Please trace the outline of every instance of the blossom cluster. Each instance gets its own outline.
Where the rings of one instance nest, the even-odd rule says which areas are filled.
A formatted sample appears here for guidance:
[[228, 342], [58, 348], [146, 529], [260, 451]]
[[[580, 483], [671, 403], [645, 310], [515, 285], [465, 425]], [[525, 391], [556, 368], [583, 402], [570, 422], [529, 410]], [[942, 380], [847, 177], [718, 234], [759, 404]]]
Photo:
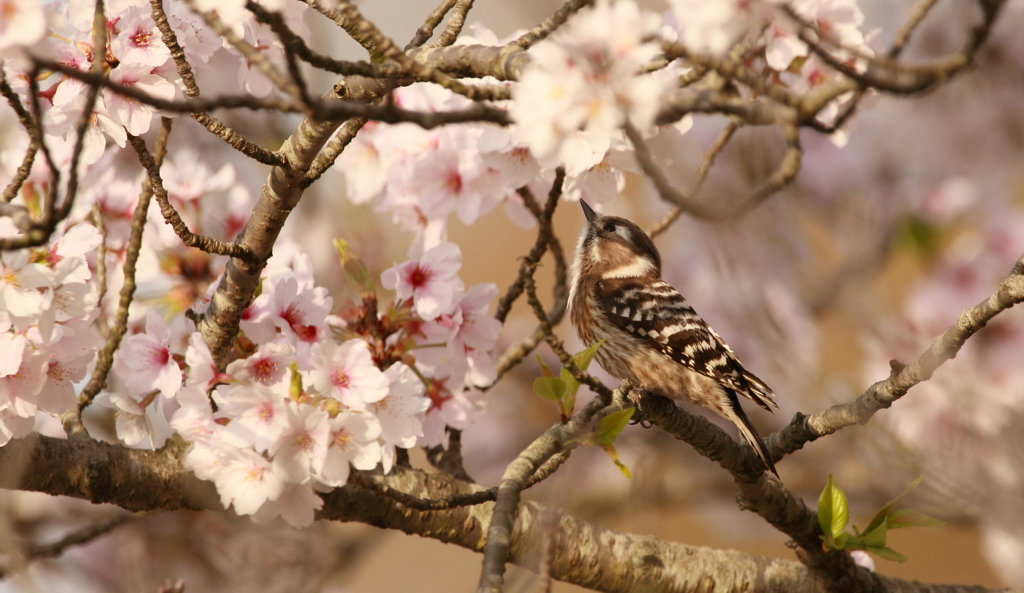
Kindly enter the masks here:
[[493, 284], [475, 286], [464, 292], [457, 274], [462, 256], [456, 244], [444, 243], [427, 251], [422, 258], [401, 263], [382, 274], [382, 284], [397, 291], [397, 302], [378, 319], [357, 321], [379, 324], [384, 342], [360, 333], [345, 320], [331, 315], [333, 303], [324, 288], [315, 286], [307, 257], [300, 256], [268, 266], [261, 294], [244, 313], [238, 349], [241, 355], [220, 372], [199, 332], [189, 333], [184, 354], [176, 352], [174, 332], [157, 312], [148, 311], [144, 331], [125, 338], [116, 357], [112, 387], [98, 396], [95, 404], [116, 410], [116, 434], [125, 445], [159, 447], [176, 431], [192, 443], [184, 462], [199, 478], [214, 481], [225, 505], [261, 520], [281, 516], [294, 525], [308, 525], [322, 502], [312, 490], [345, 485], [351, 468], [369, 470], [381, 465], [386, 473], [395, 464], [396, 448], [445, 445], [447, 427], [466, 429], [480, 408], [471, 389], [488, 385], [495, 380], [494, 349], [501, 323], [487, 314], [488, 303], [498, 294]]
[[[94, 226], [78, 224], [59, 232], [51, 243], [38, 249], [24, 249], [0, 253], [0, 446], [31, 431], [37, 411], [57, 416], [77, 404], [74, 384], [84, 378], [89, 364], [95, 358], [98, 341], [90, 326], [96, 316], [97, 293], [90, 279], [92, 275], [86, 260], [86, 254], [96, 249], [101, 238]], [[4, 225], [0, 227], [0, 238], [14, 234], [14, 229]], [[1, 224], [11, 219], [0, 219]]]
[[[15, 90], [27, 100], [29, 93], [29, 66], [24, 51], [59, 62], [63, 66], [85, 72], [90, 69], [95, 53], [93, 34], [94, 4], [91, 0], [52, 1], [20, 1], [4, 4], [4, 22], [0, 26], [0, 54], [7, 79]], [[162, 100], [183, 99], [184, 86], [170, 53], [154, 21], [149, 0], [119, 0], [105, 4], [107, 45], [102, 55], [112, 81]], [[140, 135], [148, 131], [159, 112], [156, 108], [105, 88], [97, 97], [81, 154], [81, 161], [87, 164], [95, 163], [103, 153], [109, 139], [122, 148], [126, 146], [127, 134]], [[41, 76], [39, 96], [44, 128], [52, 143], [71, 145], [74, 141], [76, 123], [88, 100], [84, 83], [69, 75]], [[164, 5], [168, 21], [193, 68], [208, 69], [211, 57], [222, 48], [222, 39], [204, 30], [205, 22], [181, 0], [168, 0]], [[196, 2], [198, 9], [214, 10], [232, 26], [237, 34], [268, 59], [278, 63], [284, 63], [283, 45], [267, 26], [256, 22], [240, 1], [210, 3]], [[256, 96], [265, 96], [272, 91], [272, 84], [249, 60], [239, 60], [239, 85]], [[271, 2], [272, 7], [280, 12], [297, 36], [308, 38], [309, 32], [301, 17], [308, 7], [304, 4]]]

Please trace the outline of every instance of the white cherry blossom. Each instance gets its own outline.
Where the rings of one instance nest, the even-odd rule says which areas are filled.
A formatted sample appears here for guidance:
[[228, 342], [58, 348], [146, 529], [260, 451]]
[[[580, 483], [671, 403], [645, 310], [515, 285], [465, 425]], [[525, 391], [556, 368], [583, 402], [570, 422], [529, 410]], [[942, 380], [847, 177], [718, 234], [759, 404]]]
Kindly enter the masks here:
[[308, 405], [302, 405], [293, 402], [287, 405], [286, 428], [282, 434], [268, 450], [273, 457], [273, 468], [287, 481], [293, 483], [306, 483], [314, 473], [322, 469], [326, 457], [330, 432], [329, 417], [325, 412]]
[[288, 392], [259, 384], [253, 385], [221, 385], [213, 392], [213, 400], [219, 406], [214, 418], [231, 420], [224, 429], [227, 433], [236, 437], [247, 446], [251, 446], [260, 451], [265, 451], [278, 441], [288, 428], [288, 412], [285, 398]]
[[322, 395], [336, 399], [352, 410], [365, 410], [367, 404], [382, 400], [388, 393], [388, 381], [383, 372], [373, 363], [368, 344], [360, 339], [351, 339], [339, 345], [332, 340], [326, 340], [313, 346], [311, 352], [313, 368], [309, 373], [313, 384]]
[[351, 466], [358, 470], [372, 470], [381, 461], [381, 447], [377, 439], [381, 433], [381, 424], [372, 414], [349, 411], [345, 410], [330, 420], [330, 442], [322, 468], [317, 472], [317, 478], [325, 484], [337, 487], [346, 485]]

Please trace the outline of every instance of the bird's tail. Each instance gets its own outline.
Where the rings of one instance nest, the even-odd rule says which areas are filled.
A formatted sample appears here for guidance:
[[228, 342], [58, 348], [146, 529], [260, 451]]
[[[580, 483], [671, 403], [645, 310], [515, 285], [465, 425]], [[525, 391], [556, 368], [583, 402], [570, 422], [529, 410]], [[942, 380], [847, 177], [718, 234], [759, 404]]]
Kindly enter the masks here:
[[736, 393], [730, 389], [725, 389], [728, 395], [733, 409], [733, 417], [729, 419], [736, 425], [744, 439], [748, 442], [769, 471], [770, 470], [777, 478], [779, 476], [771, 456], [765, 444], [743, 410], [739, 403]]

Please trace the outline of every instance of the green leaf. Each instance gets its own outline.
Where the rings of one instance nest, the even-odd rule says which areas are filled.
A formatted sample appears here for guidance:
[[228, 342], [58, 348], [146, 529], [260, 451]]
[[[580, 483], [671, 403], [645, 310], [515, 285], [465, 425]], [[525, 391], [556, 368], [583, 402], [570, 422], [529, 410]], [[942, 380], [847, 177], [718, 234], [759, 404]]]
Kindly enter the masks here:
[[539, 355], [535, 355], [537, 362], [541, 369], [542, 376], [547, 377], [554, 377], [554, 373], [550, 368], [543, 360]]
[[818, 503], [818, 521], [824, 535], [824, 540], [830, 547], [834, 547], [835, 538], [842, 533], [849, 520], [849, 510], [846, 495], [835, 483], [832, 475], [830, 473], [825, 487], [820, 495]]
[[944, 524], [943, 521], [930, 517], [918, 511], [910, 509], [903, 509], [892, 512], [886, 517], [886, 523], [890, 529], [909, 527], [936, 527]]
[[899, 502], [904, 497], [921, 483], [923, 476], [920, 476], [915, 480], [898, 496], [880, 509], [869, 524], [866, 531], [870, 531], [878, 525], [885, 521], [887, 516], [891, 513], [893, 509]]
[[938, 246], [941, 235], [940, 229], [917, 216], [912, 215], [901, 221], [897, 230], [897, 243], [910, 249], [925, 254], [933, 252]]
[[883, 522], [881, 525], [877, 526], [873, 529], [866, 531], [860, 539], [861, 542], [866, 550], [867, 549], [878, 547], [885, 547], [887, 532], [887, 525]]
[[902, 563], [910, 558], [890, 548], [882, 546], [884, 547], [871, 547], [865, 548], [868, 552], [872, 553], [886, 560], [895, 561]]
[[617, 456], [617, 450], [616, 454], [613, 458], [613, 462], [623, 475], [629, 479], [633, 478], [632, 474], [628, 467], [620, 461]]
[[294, 401], [298, 401], [300, 398], [303, 392], [302, 378], [298, 368], [298, 363], [291, 363], [289, 367], [291, 375], [289, 389], [289, 397]]
[[557, 402], [561, 402], [564, 395], [566, 387], [562, 379], [555, 377], [545, 377], [536, 377], [534, 384], [534, 389], [537, 394], [546, 399]]
[[601, 419], [597, 433], [598, 442], [605, 446], [611, 445], [619, 434], [625, 427], [635, 412], [635, 408], [631, 407], [608, 415]]
[[362, 295], [373, 294], [375, 291], [375, 287], [366, 264], [360, 259], [354, 255], [347, 241], [336, 237], [333, 242], [348, 283]]
[[606, 341], [602, 339], [591, 346], [577, 353], [572, 356], [573, 361], [580, 370], [585, 371], [588, 369], [589, 365], [595, 356], [598, 350], [602, 345]]

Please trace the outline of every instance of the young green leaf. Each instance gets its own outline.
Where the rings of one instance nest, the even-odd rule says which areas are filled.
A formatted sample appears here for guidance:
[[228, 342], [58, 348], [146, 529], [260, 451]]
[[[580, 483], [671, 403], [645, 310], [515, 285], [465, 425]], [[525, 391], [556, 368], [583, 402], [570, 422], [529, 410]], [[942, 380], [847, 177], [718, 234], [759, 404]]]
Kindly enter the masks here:
[[901, 563], [905, 562], [910, 558], [890, 548], [882, 546], [884, 547], [868, 547], [864, 549], [869, 552], [887, 560], [900, 562]]
[[550, 368], [543, 360], [539, 355], [535, 355], [537, 362], [541, 369], [542, 376], [547, 377], [554, 377], [554, 373]]
[[289, 395], [291, 400], [295, 401], [299, 400], [303, 392], [302, 376], [301, 375], [298, 368], [298, 363], [290, 363], [289, 368], [291, 374], [289, 388]]
[[863, 548], [868, 549], [872, 548], [885, 547], [887, 532], [887, 525], [883, 522], [882, 524], [871, 530], [865, 532], [859, 540]]
[[561, 402], [564, 395], [566, 387], [561, 378], [543, 376], [535, 378], [534, 385], [534, 389], [537, 394], [544, 398], [557, 402]]
[[602, 339], [591, 346], [577, 353], [572, 356], [573, 361], [580, 370], [585, 371], [588, 369], [589, 365], [595, 356], [597, 351], [601, 347], [605, 340]]
[[882, 507], [875, 515], [865, 531], [870, 531], [878, 525], [885, 521], [887, 516], [891, 513], [893, 509], [900, 501], [904, 497], [921, 483], [923, 476], [920, 476], [915, 480], [898, 496]]
[[907, 527], [932, 527], [944, 525], [943, 521], [930, 517], [918, 511], [911, 509], [900, 509], [889, 514], [886, 519], [887, 528], [893, 529]]
[[366, 264], [360, 259], [354, 255], [347, 241], [336, 237], [333, 242], [347, 280], [350, 285], [362, 294], [373, 294], [375, 291], [375, 287]]
[[608, 415], [601, 419], [597, 433], [598, 442], [603, 445], [611, 445], [619, 434], [625, 427], [635, 412], [635, 408], [631, 407]]
[[823, 533], [823, 538], [830, 547], [834, 548], [835, 540], [843, 531], [849, 521], [849, 510], [846, 495], [835, 483], [830, 473], [825, 487], [820, 495], [818, 503], [818, 520]]

